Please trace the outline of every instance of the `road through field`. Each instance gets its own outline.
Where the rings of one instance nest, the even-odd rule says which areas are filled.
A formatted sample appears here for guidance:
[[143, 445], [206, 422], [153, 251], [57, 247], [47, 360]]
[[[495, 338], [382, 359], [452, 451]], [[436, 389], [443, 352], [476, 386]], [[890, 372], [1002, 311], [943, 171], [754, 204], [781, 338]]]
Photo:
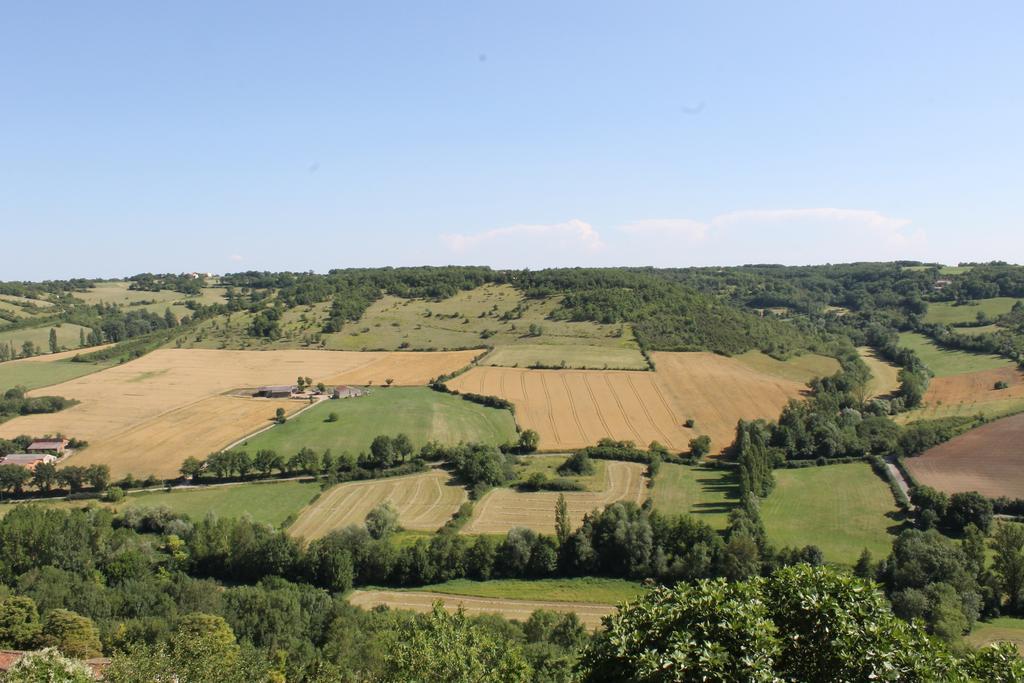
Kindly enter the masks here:
[[[514, 527], [526, 527], [542, 533], [554, 533], [555, 506], [560, 493], [545, 491], [533, 492], [521, 492], [508, 488], [496, 488], [487, 493], [475, 506], [473, 516], [461, 532], [469, 534], [490, 533], [504, 533]], [[592, 492], [564, 492], [572, 528], [578, 527], [586, 514], [596, 509], [601, 509], [614, 502], [625, 500], [640, 504], [647, 495], [647, 480], [644, 473], [647, 466], [641, 464], [607, 460], [605, 469], [606, 477], [603, 490]]]
[[601, 626], [601, 618], [615, 611], [614, 605], [552, 601], [499, 599], [452, 595], [440, 593], [378, 590], [355, 590], [348, 597], [350, 604], [368, 609], [380, 605], [419, 612], [431, 612], [434, 603], [440, 601], [446, 611], [454, 612], [461, 608], [469, 615], [492, 614], [497, 613], [507, 618], [525, 622], [535, 610], [541, 609], [564, 613], [576, 613], [580, 620], [591, 631]]
[[[239, 351], [192, 349], [163, 349], [130, 362], [29, 393], [33, 395], [57, 395], [79, 400], [81, 404], [57, 413], [19, 417], [0, 425], [0, 439], [22, 434], [39, 435], [59, 433], [86, 440], [91, 444], [79, 457], [90, 462], [108, 462], [115, 478], [130, 472], [138, 476], [175, 474], [180, 463], [189, 456], [202, 457], [257, 428], [262, 420], [272, 416], [277, 405], [259, 400], [224, 397], [220, 395], [238, 387], [292, 383], [300, 375], [330, 384], [381, 384], [391, 377], [396, 385], [422, 385], [433, 377], [465, 366], [479, 352], [401, 353], [369, 353], [295, 350], [277, 351]], [[299, 400], [285, 403], [297, 409], [303, 405]]]

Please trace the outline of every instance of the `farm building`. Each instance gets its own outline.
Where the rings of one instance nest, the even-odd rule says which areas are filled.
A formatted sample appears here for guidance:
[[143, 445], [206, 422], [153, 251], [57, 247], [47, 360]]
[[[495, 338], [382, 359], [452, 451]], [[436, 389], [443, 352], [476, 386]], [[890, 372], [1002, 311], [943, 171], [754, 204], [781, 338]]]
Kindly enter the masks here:
[[255, 396], [269, 398], [289, 398], [294, 394], [298, 392], [298, 387], [294, 385], [280, 385], [276, 386], [262, 386], [257, 389]]
[[53, 462], [57, 459], [54, 455], [46, 453], [16, 453], [5, 456], [0, 462], [0, 464], [7, 465], [18, 465], [26, 468], [32, 471], [40, 462], [47, 463]]
[[34, 440], [27, 449], [28, 452], [54, 452], [59, 454], [63, 454], [69, 442], [68, 439], [59, 438], [57, 439], [46, 439]]
[[335, 399], [357, 397], [365, 395], [366, 391], [364, 388], [346, 385], [342, 385], [334, 388], [331, 394], [331, 398]]

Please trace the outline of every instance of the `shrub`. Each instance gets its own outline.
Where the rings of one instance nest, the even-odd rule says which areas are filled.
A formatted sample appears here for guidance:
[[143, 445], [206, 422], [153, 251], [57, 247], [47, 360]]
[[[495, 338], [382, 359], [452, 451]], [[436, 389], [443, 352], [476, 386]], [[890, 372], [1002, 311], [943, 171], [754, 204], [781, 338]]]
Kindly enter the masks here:
[[102, 499], [106, 502], [117, 502], [123, 499], [125, 495], [124, 490], [118, 486], [111, 486], [103, 493]]
[[1001, 380], [994, 383], [994, 390], [1002, 390], [1007, 389], [1009, 385], [1006, 381]]
[[557, 469], [558, 474], [565, 476], [571, 476], [575, 475], [582, 476], [588, 476], [594, 474], [596, 468], [593, 462], [586, 452], [582, 451], [577, 451], [568, 458]]

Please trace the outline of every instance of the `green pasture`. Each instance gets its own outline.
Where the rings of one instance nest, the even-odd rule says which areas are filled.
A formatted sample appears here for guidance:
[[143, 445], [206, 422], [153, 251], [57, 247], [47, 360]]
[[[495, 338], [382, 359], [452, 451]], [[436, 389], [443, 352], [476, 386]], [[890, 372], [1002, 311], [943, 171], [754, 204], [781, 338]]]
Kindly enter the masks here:
[[822, 550], [826, 561], [853, 565], [865, 547], [878, 560], [888, 555], [894, 535], [903, 526], [889, 486], [879, 478], [867, 463], [850, 463], [798, 469], [778, 469], [774, 471], [776, 486], [768, 497], [761, 501], [760, 511], [771, 543], [778, 547], [816, 545]]
[[1011, 297], [997, 297], [972, 301], [965, 304], [959, 305], [954, 302], [930, 302], [924, 320], [928, 323], [952, 325], [963, 323], [975, 322], [979, 313], [983, 313], [990, 320], [1009, 312], [1013, 306], [1019, 299]]
[[899, 345], [914, 350], [929, 369], [937, 376], [943, 376], [1009, 367], [1013, 365], [1010, 361], [999, 356], [973, 353], [965, 351], [943, 349], [925, 336], [914, 332], [904, 332], [899, 335]]
[[[324, 401], [282, 424], [246, 441], [241, 447], [252, 454], [261, 449], [271, 449], [286, 457], [305, 447], [321, 452], [329, 447], [335, 455], [345, 452], [357, 454], [368, 449], [373, 439], [379, 435], [407, 434], [417, 448], [432, 440], [447, 444], [472, 441], [497, 445], [517, 439], [512, 412], [483, 406], [424, 387], [373, 388], [367, 396]], [[330, 413], [337, 413], [337, 422], [327, 422]]]
[[606, 487], [606, 460], [592, 460], [594, 467], [594, 473], [590, 475], [578, 476], [576, 475], [565, 477], [557, 473], [557, 468], [567, 460], [568, 454], [560, 455], [529, 455], [518, 458], [515, 468], [517, 480], [526, 481], [532, 474], [539, 472], [545, 475], [548, 479], [565, 478], [581, 483], [590, 491], [603, 491]]
[[65, 322], [13, 330], [0, 330], [0, 344], [9, 344], [13, 342], [16, 352], [20, 356], [22, 352], [22, 345], [27, 341], [31, 341], [42, 354], [50, 353], [49, 340], [49, 334], [51, 328], [56, 330], [58, 344], [62, 350], [72, 350], [80, 347], [80, 330], [84, 330], [85, 334], [89, 335], [90, 329], [74, 324]]
[[0, 391], [19, 385], [24, 386], [28, 389], [34, 389], [61, 383], [79, 377], [110, 367], [114, 362], [94, 363], [74, 362], [68, 359], [50, 361], [40, 360], [25, 362], [20, 361], [0, 363]]
[[711, 469], [663, 463], [656, 477], [651, 493], [655, 508], [666, 514], [690, 514], [718, 530], [724, 529], [728, 523], [728, 514], [738, 504], [739, 485], [734, 472], [730, 470]]
[[574, 602], [602, 604], [617, 604], [640, 597], [646, 590], [640, 583], [621, 579], [581, 577], [568, 578], [528, 580], [503, 579], [484, 581], [461, 579], [406, 590], [420, 591], [487, 598]]

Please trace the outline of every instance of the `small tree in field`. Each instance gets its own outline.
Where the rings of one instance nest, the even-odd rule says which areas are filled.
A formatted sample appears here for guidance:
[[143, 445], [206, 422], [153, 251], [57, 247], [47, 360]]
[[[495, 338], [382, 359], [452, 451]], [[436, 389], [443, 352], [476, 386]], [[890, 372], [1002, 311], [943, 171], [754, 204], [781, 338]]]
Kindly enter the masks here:
[[50, 328], [49, 335], [49, 347], [51, 353], [58, 353], [59, 347], [55, 328]]
[[326, 417], [326, 422], [337, 422], [339, 418], [338, 419], [338, 414], [335, 412], [330, 412], [327, 418]]
[[275, 421], [279, 424], [284, 424], [286, 421], [285, 412], [284, 408], [278, 407], [275, 412]]
[[389, 500], [380, 503], [371, 510], [367, 515], [365, 519], [365, 523], [367, 530], [374, 539], [381, 539], [387, 537], [398, 528], [398, 512]]
[[296, 384], [299, 392], [304, 391], [306, 385], [305, 382], [305, 377], [299, 376], [296, 381]]
[[385, 381], [386, 385], [389, 387], [395, 382], [394, 378], [387, 378]]

